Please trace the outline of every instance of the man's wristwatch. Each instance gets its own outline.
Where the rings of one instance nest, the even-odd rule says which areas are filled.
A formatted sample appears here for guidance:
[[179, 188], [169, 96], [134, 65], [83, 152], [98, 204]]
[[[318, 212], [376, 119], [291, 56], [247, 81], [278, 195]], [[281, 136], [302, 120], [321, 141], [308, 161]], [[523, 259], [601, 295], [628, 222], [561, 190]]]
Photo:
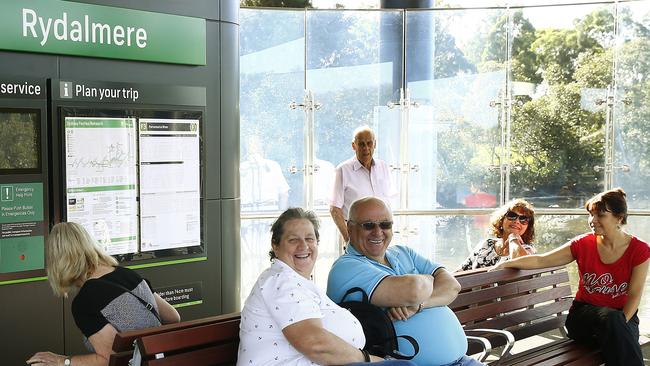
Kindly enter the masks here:
[[71, 366], [71, 359], [70, 357], [66, 357], [64, 361], [64, 366]]

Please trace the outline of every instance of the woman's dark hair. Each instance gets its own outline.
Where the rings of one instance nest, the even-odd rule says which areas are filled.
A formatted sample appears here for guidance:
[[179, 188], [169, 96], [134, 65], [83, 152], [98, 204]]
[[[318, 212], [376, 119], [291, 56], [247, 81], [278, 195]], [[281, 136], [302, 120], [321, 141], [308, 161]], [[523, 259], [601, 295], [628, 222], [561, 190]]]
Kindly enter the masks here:
[[[271, 240], [272, 244], [279, 245], [284, 231], [284, 226], [288, 221], [296, 219], [305, 219], [311, 222], [313, 226], [317, 241], [319, 241], [319, 233], [320, 221], [314, 212], [295, 207], [296, 208], [289, 208], [280, 215], [273, 224], [270, 230], [272, 234]], [[269, 253], [270, 258], [272, 259], [276, 258], [275, 254], [272, 249]]]
[[503, 227], [503, 221], [507, 213], [516, 209], [521, 210], [525, 215], [529, 217], [528, 227], [521, 237], [524, 243], [529, 244], [534, 240], [535, 234], [535, 214], [533, 206], [530, 203], [523, 199], [513, 199], [500, 207], [491, 215], [490, 222], [490, 234], [498, 238], [507, 239], [502, 237], [504, 232]]
[[588, 200], [585, 204], [585, 209], [590, 212], [594, 210], [600, 212], [609, 212], [621, 220], [621, 224], [627, 224], [627, 211], [626, 194], [623, 189], [619, 187], [600, 193]]

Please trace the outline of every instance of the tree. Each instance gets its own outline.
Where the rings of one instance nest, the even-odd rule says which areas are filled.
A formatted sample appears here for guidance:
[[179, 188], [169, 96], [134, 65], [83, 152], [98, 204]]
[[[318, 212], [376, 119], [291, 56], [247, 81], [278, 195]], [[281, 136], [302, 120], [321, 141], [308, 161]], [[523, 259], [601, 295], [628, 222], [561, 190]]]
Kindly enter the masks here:
[[[496, 13], [484, 22], [478, 35], [474, 38], [470, 47], [471, 53], [469, 59], [479, 65], [479, 69], [483, 70], [497, 63], [505, 65], [509, 55], [511, 60], [513, 80], [527, 82], [538, 83], [542, 81], [541, 75], [537, 72], [538, 68], [536, 54], [531, 50], [531, 45], [535, 39], [535, 29], [529, 20], [525, 18], [521, 10], [517, 10], [512, 13], [512, 20], [510, 24], [508, 14], [501, 12]], [[507, 49], [507, 36], [511, 38], [510, 50]]]

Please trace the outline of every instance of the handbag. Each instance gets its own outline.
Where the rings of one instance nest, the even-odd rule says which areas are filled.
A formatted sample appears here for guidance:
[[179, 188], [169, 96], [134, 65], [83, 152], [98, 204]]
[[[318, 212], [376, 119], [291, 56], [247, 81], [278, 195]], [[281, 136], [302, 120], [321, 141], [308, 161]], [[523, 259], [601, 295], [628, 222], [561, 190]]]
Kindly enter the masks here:
[[[419, 350], [418, 342], [412, 337], [404, 334], [397, 337], [393, 323], [384, 310], [370, 303], [367, 295], [364, 290], [358, 287], [355, 287], [348, 290], [344, 295], [338, 305], [349, 310], [360, 322], [366, 339], [366, 343], [363, 349], [374, 355], [382, 357], [390, 357], [396, 359], [410, 360], [418, 354]], [[398, 351], [398, 338], [403, 338], [411, 344], [414, 351], [413, 355], [406, 355]], [[345, 301], [346, 297], [354, 292], [361, 292], [362, 296], [362, 301]]]
[[143, 306], [153, 314], [160, 323], [160, 324], [164, 324], [163, 323], [156, 310], [154, 306], [131, 291], [124, 286], [118, 283], [113, 282], [100, 279], [95, 279], [103, 283], [107, 283], [113, 286], [123, 290], [126, 293], [128, 293], [135, 297]]

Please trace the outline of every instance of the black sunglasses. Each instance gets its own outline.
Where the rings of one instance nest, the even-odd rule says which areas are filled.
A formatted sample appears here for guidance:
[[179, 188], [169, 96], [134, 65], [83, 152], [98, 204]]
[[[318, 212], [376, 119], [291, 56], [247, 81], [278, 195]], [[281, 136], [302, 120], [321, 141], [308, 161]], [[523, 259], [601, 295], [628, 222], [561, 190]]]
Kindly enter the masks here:
[[369, 221], [360, 223], [350, 220], [351, 223], [356, 224], [360, 226], [365, 230], [370, 231], [374, 230], [378, 225], [380, 229], [384, 230], [388, 230], [392, 228], [393, 222], [394, 221]]
[[513, 221], [517, 219], [518, 219], [521, 224], [527, 224], [530, 222], [531, 218], [528, 216], [524, 215], [520, 215], [515, 212], [511, 211], [508, 211], [505, 216], [508, 220]]

